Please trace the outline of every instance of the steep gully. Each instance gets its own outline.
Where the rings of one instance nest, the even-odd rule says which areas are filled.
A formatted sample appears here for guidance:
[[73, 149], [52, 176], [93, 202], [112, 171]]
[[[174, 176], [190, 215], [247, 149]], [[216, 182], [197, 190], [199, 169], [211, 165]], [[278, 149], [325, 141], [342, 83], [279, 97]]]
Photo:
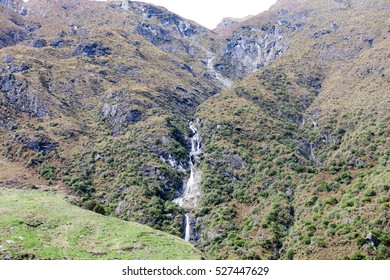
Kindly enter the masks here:
[[[191, 150], [189, 156], [190, 177], [183, 182], [183, 189], [179, 196], [173, 201], [177, 204], [187, 210], [186, 211], [184, 222], [185, 227], [184, 234], [184, 241], [195, 241], [195, 235], [192, 229], [193, 219], [190, 214], [191, 210], [196, 209], [201, 193], [200, 189], [201, 173], [196, 164], [200, 156], [203, 152], [201, 146], [202, 146], [200, 134], [196, 126], [199, 122], [199, 120], [194, 121], [190, 121], [189, 126], [194, 135], [190, 138], [191, 142]], [[228, 88], [232, 86], [233, 82], [219, 74], [214, 68], [213, 61], [215, 57], [206, 58], [207, 64], [207, 68], [224, 87], [224, 88]]]
[[210, 72], [213, 73], [213, 74], [218, 81], [220, 81], [225, 88], [228, 88], [232, 86], [233, 82], [227, 78], [222, 76], [222, 75], [217, 72], [214, 68], [213, 61], [215, 58], [215, 56], [214, 56], [210, 58], [207, 58], [207, 67]]
[[184, 239], [189, 242], [191, 238], [191, 217], [189, 212], [196, 207], [200, 196], [200, 185], [201, 175], [200, 171], [196, 167], [196, 161], [199, 160], [199, 157], [203, 152], [201, 148], [201, 140], [197, 129], [194, 122], [190, 121], [189, 125], [194, 135], [191, 138], [191, 151], [189, 157], [190, 176], [188, 180], [183, 183], [183, 191], [179, 197], [174, 200], [175, 203], [184, 208], [187, 212], [185, 215], [185, 224]]

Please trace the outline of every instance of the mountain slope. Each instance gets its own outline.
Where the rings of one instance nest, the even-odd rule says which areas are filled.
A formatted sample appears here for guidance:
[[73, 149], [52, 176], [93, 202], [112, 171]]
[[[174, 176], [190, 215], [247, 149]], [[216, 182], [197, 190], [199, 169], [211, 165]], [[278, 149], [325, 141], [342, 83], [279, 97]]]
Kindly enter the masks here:
[[[28, 168], [35, 178], [40, 175], [57, 188], [67, 188], [85, 198], [82, 204], [87, 207], [89, 201], [104, 204], [104, 213], [115, 213], [122, 218], [140, 221], [181, 236], [181, 210], [171, 202], [182, 185], [183, 171], [173, 169], [162, 161], [172, 157], [177, 161], [188, 162], [186, 151], [188, 130], [187, 123], [192, 117], [197, 105], [220, 89], [221, 85], [213, 79], [203, 60], [209, 56], [208, 46], [200, 45], [212, 33], [169, 12], [150, 6], [144, 6], [151, 10], [144, 15], [139, 12], [140, 6], [125, 10], [116, 3], [91, 3], [87, 1], [28, 1], [27, 6], [27, 19], [40, 24], [28, 39], [13, 47], [0, 49], [1, 65], [1, 140], [4, 147], [2, 155], [9, 165], [19, 164], [21, 168]], [[161, 34], [154, 38], [145, 29], [158, 28]], [[30, 179], [17, 184], [40, 184], [40, 179]], [[160, 19], [152, 13], [163, 14], [166, 21], [162, 29]], [[3, 182], [12, 182], [13, 175], [9, 174]], [[152, 207], [161, 203], [165, 205], [157, 211]]]
[[16, 43], [25, 39], [28, 37], [28, 33], [33, 29], [34, 29], [33, 25], [25, 20], [22, 15], [25, 15], [26, 11], [23, 7], [23, 1], [4, 1], [0, 1], [0, 21], [1, 25], [0, 30], [0, 48], [16, 44]]
[[[279, 17], [268, 24], [272, 30], [282, 30], [281, 38], [257, 37], [275, 46], [288, 45], [281, 55], [253, 74], [251, 66], [246, 73], [236, 61], [246, 62], [253, 55], [259, 58], [253, 51], [242, 53], [242, 46], [249, 51], [256, 42], [242, 39], [232, 52], [226, 52], [234, 38], [252, 38], [247, 31], [266, 29], [255, 24], [255, 19], [251, 19], [250, 26], [244, 25], [234, 33], [222, 55], [234, 60], [227, 62], [236, 72], [221, 71], [230, 76], [239, 71], [245, 78], [230, 90], [220, 93], [203, 103], [196, 114], [202, 120], [201, 133], [204, 139], [205, 158], [203, 162], [204, 175], [202, 185], [204, 192], [203, 207], [198, 214], [204, 238], [202, 246], [215, 258], [229, 258], [300, 258], [339, 259], [347, 257], [389, 258], [389, 210], [389, 169], [388, 165], [389, 147], [389, 83], [388, 32], [382, 28], [390, 12], [383, 8], [386, 3], [370, 2], [362, 8], [358, 2], [350, 1], [348, 7], [341, 3], [323, 5], [317, 1], [302, 1], [297, 5], [287, 6], [280, 2], [269, 12]], [[371, 248], [365, 238], [371, 231], [381, 241]], [[298, 24], [292, 21], [302, 15]], [[374, 21], [369, 20], [373, 14], [377, 15]], [[260, 14], [259, 23], [265, 19]]]
[[[31, 0], [20, 9], [20, 2], [2, 1], [0, 19], [4, 24], [4, 35], [24, 31], [25, 36], [18, 38], [1, 35], [0, 58], [0, 142], [2, 146], [0, 157], [0, 184], [13, 188], [45, 188], [77, 195], [77, 205], [95, 212], [145, 224], [181, 237], [189, 223], [190, 239], [208, 258], [223, 259], [389, 259], [389, 224], [389, 133], [390, 74], [389, 69], [389, 7], [386, 1], [358, 1], [280, 0], [268, 11], [218, 30], [210, 31], [161, 7], [138, 2], [100, 2], [81, 0]], [[201, 191], [199, 203], [194, 209], [185, 209], [172, 201], [183, 194], [188, 181]]]

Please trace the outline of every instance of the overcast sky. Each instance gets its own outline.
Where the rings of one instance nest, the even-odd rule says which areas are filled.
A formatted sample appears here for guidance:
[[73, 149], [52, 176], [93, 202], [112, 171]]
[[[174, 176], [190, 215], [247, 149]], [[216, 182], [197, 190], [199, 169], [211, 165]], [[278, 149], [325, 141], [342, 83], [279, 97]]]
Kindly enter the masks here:
[[241, 18], [250, 15], [256, 15], [266, 10], [277, 1], [275, 0], [144, 0], [143, 2], [152, 3], [156, 5], [163, 6], [169, 10], [185, 18], [193, 20], [202, 25], [211, 29], [215, 28], [218, 23], [225, 17], [234, 17]]
[[171, 11], [176, 13], [185, 18], [193, 20], [211, 29], [215, 28], [218, 23], [225, 17], [236, 17], [241, 18], [250, 15], [256, 15], [266, 10], [276, 2], [276, 0], [195, 0], [145, 0], [141, 2], [151, 3], [165, 7]]

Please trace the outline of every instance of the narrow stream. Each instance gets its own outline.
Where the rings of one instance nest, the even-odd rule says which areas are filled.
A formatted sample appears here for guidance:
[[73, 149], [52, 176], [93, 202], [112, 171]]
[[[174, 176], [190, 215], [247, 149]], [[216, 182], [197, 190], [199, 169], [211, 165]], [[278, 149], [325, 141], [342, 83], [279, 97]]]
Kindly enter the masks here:
[[314, 152], [313, 144], [311, 143], [309, 143], [310, 147], [311, 159], [316, 162], [317, 165], [320, 165], [320, 163], [317, 159]]
[[225, 88], [228, 88], [232, 86], [233, 82], [227, 78], [222, 76], [222, 75], [217, 72], [214, 68], [213, 61], [215, 58], [216, 57], [212, 57], [207, 59], [207, 67], [209, 70], [209, 71], [213, 73], [217, 80], [218, 80], [223, 84]]
[[186, 217], [185, 224], [185, 229], [184, 240], [188, 242], [189, 242], [191, 237], [190, 234], [191, 227], [190, 224], [190, 218], [189, 214], [185, 214], [185, 219]]
[[174, 200], [175, 203], [187, 210], [187, 212], [185, 215], [185, 220], [184, 241], [191, 241], [191, 220], [190, 211], [196, 207], [200, 196], [200, 183], [201, 175], [200, 171], [196, 167], [196, 162], [199, 158], [199, 157], [203, 152], [201, 148], [201, 139], [195, 124], [195, 122], [190, 121], [189, 126], [193, 133], [193, 135], [191, 138], [191, 151], [189, 156], [189, 160], [190, 174], [189, 178], [183, 182], [183, 190], [180, 196]]
[[[184, 241], [193, 241], [194, 239], [192, 232], [191, 224], [193, 224], [193, 217], [191, 217], [190, 213], [197, 205], [200, 195], [200, 190], [201, 172], [196, 168], [196, 163], [199, 159], [199, 157], [203, 152], [201, 146], [201, 138], [198, 131], [197, 126], [196, 128], [197, 121], [190, 121], [189, 126], [193, 133], [193, 135], [191, 138], [191, 151], [189, 155], [189, 164], [190, 174], [188, 179], [184, 180], [181, 194], [173, 202], [186, 209], [186, 213], [184, 216], [184, 222], [185, 226], [184, 233]], [[224, 77], [220, 74], [214, 69], [213, 61], [215, 57], [207, 58], [207, 67], [210, 72], [214, 75], [216, 79], [220, 81], [225, 88], [229, 88], [233, 83], [232, 81]]]

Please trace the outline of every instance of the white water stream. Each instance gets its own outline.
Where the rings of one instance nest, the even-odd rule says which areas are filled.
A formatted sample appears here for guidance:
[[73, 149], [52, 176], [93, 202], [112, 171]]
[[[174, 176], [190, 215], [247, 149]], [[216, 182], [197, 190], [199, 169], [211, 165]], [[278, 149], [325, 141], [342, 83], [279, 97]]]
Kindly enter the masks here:
[[213, 60], [216, 58], [214, 57], [210, 57], [212, 58], [207, 58], [207, 66], [210, 72], [212, 72], [216, 78], [218, 80], [223, 84], [225, 88], [228, 88], [232, 86], [233, 82], [229, 79], [225, 77], [224, 77], [215, 70], [213, 64]]
[[189, 214], [185, 214], [186, 221], [184, 222], [186, 223], [185, 228], [184, 240], [188, 242], [190, 241], [190, 228], [191, 230], [190, 222], [190, 218]]
[[[188, 180], [183, 183], [183, 192], [179, 197], [174, 200], [175, 203], [184, 208], [189, 212], [192, 209], [196, 207], [200, 196], [200, 183], [201, 175], [200, 171], [196, 169], [196, 161], [203, 152], [201, 148], [201, 140], [197, 129], [194, 122], [190, 122], [190, 128], [194, 134], [191, 138], [191, 150], [189, 158], [190, 176]], [[191, 233], [191, 218], [188, 212], [185, 215], [185, 223], [184, 240], [190, 241]]]

